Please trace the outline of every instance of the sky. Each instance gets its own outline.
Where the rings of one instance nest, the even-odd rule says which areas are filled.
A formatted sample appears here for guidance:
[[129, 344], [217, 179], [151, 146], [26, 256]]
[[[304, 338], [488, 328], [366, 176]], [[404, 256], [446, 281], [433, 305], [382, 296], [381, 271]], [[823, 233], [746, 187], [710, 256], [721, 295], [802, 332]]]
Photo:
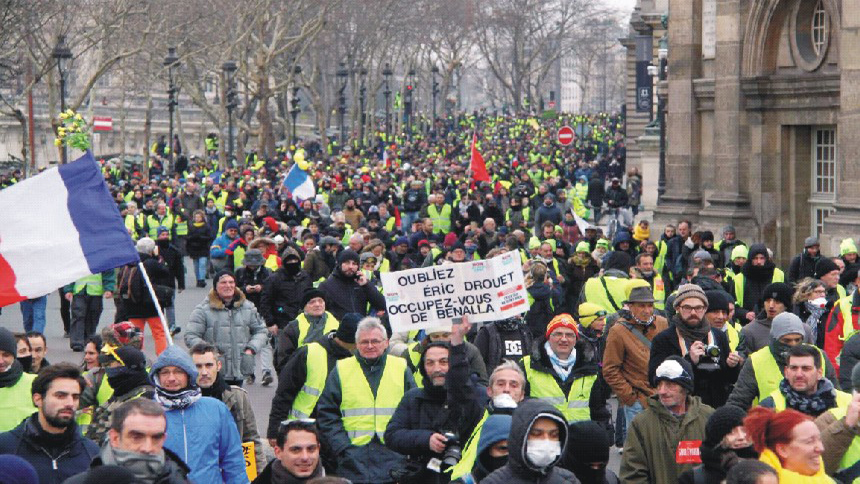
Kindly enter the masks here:
[[607, 3], [615, 7], [620, 11], [630, 13], [632, 13], [633, 9], [636, 4], [636, 0], [608, 0]]

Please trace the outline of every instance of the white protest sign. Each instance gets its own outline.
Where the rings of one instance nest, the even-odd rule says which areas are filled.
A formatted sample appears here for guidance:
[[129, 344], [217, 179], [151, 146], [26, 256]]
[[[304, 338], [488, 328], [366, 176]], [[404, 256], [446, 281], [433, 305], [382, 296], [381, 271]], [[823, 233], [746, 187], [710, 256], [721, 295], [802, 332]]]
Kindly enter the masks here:
[[466, 314], [471, 322], [483, 322], [500, 320], [527, 311], [529, 307], [527, 292], [525, 287], [519, 251], [508, 253], [486, 260], [439, 265], [430, 267], [381, 274], [383, 288], [389, 320], [393, 331], [398, 332], [448, 326]]

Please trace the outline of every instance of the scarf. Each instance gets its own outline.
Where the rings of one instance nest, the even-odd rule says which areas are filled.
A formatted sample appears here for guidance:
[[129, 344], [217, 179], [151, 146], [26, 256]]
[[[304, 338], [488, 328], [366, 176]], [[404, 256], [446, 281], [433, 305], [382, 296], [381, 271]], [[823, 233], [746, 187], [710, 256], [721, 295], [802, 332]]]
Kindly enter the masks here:
[[576, 350], [574, 347], [568, 358], [563, 360], [558, 357], [553, 351], [548, 341], [543, 344], [553, 368], [556, 373], [563, 381], [567, 379], [571, 372], [576, 362]]
[[810, 416], [817, 417], [829, 409], [836, 406], [835, 394], [832, 390], [832, 384], [826, 380], [820, 380], [818, 390], [812, 395], [802, 394], [792, 389], [787, 380], [783, 379], [779, 385], [780, 392], [784, 395], [786, 402], [786, 407], [793, 409]]
[[637, 241], [641, 242], [650, 239], [650, 227], [642, 229], [642, 226], [637, 224], [634, 229], [632, 237]]
[[10, 387], [14, 385], [18, 382], [22, 375], [24, 371], [22, 364], [19, 361], [15, 360], [10, 368], [6, 371], [0, 374], [0, 388], [5, 388]]
[[650, 319], [646, 321], [640, 320], [633, 315], [631, 311], [624, 309], [620, 309], [617, 313], [621, 318], [631, 323], [647, 327], [651, 325], [655, 321], [655, 317], [653, 314]]
[[121, 396], [126, 394], [137, 388], [148, 384], [147, 374], [145, 370], [137, 370], [122, 366], [114, 368], [106, 368], [105, 373], [108, 383], [113, 390], [115, 395]]
[[229, 388], [225, 381], [220, 371], [211, 387], [205, 388], [201, 388], [202, 396], [211, 397], [223, 401], [222, 397], [224, 392]]
[[678, 333], [684, 340], [689, 347], [693, 342], [700, 341], [707, 342], [708, 334], [710, 331], [710, 326], [705, 318], [702, 318], [697, 326], [692, 327], [683, 322], [677, 315], [673, 318], [673, 322]]
[[124, 468], [132, 472], [136, 480], [148, 484], [153, 484], [162, 473], [165, 465], [165, 455], [163, 451], [156, 455], [145, 454], [117, 449], [110, 445], [106, 445], [102, 451], [101, 456], [103, 465], [116, 465]]
[[587, 267], [592, 259], [588, 254], [576, 253], [572, 259], [575, 265], [582, 267]]
[[199, 387], [195, 385], [176, 392], [172, 392], [164, 389], [160, 385], [156, 386], [155, 401], [163, 406], [166, 411], [183, 409], [187, 408], [196, 402], [202, 397], [202, 393]]
[[825, 470], [823, 460], [819, 457], [820, 464], [819, 469], [813, 476], [806, 476], [790, 470], [783, 468], [778, 456], [769, 448], [765, 448], [761, 454], [759, 460], [769, 465], [776, 470], [779, 484], [832, 484], [833, 480], [825, 474]]

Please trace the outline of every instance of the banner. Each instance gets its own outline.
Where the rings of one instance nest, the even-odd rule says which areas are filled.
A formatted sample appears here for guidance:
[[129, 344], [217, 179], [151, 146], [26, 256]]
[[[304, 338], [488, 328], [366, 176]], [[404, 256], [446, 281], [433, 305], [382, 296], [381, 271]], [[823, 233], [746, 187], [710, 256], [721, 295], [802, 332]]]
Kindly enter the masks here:
[[470, 322], [484, 322], [500, 320], [527, 311], [529, 307], [519, 251], [506, 253], [488, 260], [441, 265], [381, 274], [383, 288], [390, 324], [394, 332], [399, 332], [449, 326], [459, 321], [463, 315], [467, 315]]
[[258, 475], [258, 471], [256, 463], [255, 446], [255, 442], [251, 441], [242, 443], [242, 447], [244, 462], [245, 460], [246, 471], [249, 481], [254, 481]]

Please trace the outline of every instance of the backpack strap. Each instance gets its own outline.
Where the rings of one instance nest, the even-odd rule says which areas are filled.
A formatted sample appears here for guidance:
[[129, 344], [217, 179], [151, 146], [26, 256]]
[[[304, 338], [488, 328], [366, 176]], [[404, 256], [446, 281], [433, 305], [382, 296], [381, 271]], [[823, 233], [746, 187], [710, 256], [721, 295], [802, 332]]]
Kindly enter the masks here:
[[604, 276], [600, 276], [599, 279], [604, 289], [608, 299], [610, 303], [613, 307], [616, 312], [620, 310], [620, 306], [617, 304], [608, 288]]

